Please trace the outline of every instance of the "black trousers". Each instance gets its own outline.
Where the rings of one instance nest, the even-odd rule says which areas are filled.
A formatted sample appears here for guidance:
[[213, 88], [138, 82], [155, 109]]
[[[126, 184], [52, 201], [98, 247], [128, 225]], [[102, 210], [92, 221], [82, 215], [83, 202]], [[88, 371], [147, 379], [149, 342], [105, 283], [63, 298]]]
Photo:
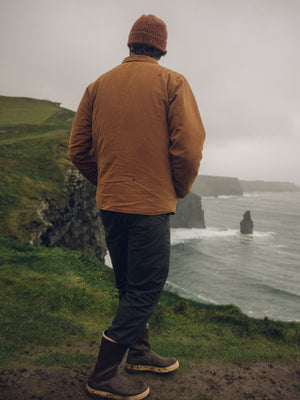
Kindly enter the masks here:
[[107, 246], [111, 257], [116, 283], [119, 293], [119, 305], [114, 319], [111, 326], [107, 329], [106, 334], [119, 343], [129, 347], [134, 345], [139, 336], [141, 330], [146, 324], [153, 313], [158, 303], [160, 295], [167, 278], [169, 270], [170, 248], [170, 233], [169, 214], [153, 215], [142, 215], [121, 213], [101, 210], [101, 216], [105, 230]]

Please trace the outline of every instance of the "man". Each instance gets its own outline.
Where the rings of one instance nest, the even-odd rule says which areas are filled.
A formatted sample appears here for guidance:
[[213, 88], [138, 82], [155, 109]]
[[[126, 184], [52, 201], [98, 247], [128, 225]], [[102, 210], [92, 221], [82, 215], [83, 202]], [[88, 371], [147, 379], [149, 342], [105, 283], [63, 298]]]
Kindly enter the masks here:
[[137, 382], [120, 373], [118, 367], [129, 348], [126, 366], [127, 370], [166, 373], [176, 370], [179, 365], [175, 358], [160, 357], [152, 351], [148, 339], [148, 321], [155, 309], [168, 274], [170, 247], [169, 214], [175, 212], [177, 199], [187, 196], [199, 169], [205, 133], [194, 96], [185, 78], [181, 75], [157, 64], [160, 57], [166, 54], [167, 30], [165, 23], [153, 15], [143, 15], [134, 24], [129, 34], [128, 45], [131, 54], [118, 66], [104, 74], [87, 87], [76, 114], [71, 134], [69, 151], [72, 162], [90, 182], [97, 186], [96, 200], [101, 213], [106, 235], [106, 239], [114, 270], [116, 285], [119, 291], [119, 306], [111, 326], [104, 332], [95, 369], [87, 384], [87, 390], [90, 394], [115, 399], [125, 399], [137, 400], [145, 398], [150, 391], [144, 382]]

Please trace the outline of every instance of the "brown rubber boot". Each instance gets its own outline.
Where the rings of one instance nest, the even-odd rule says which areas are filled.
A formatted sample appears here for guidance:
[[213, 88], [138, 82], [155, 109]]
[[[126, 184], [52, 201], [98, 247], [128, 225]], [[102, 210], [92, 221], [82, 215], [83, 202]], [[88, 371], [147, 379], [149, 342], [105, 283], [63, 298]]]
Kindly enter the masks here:
[[114, 341], [103, 334], [102, 340], [98, 357], [95, 368], [87, 383], [86, 387], [87, 393], [94, 398], [98, 397], [119, 400], [142, 400], [149, 394], [150, 390], [148, 386], [143, 382], [137, 382], [128, 378], [124, 373], [124, 375], [119, 371], [118, 367], [122, 361], [127, 349], [126, 347]]
[[171, 372], [175, 370], [179, 367], [179, 362], [175, 358], [171, 358], [161, 357], [151, 350], [151, 348], [148, 337], [148, 329], [147, 327], [142, 330], [139, 338], [137, 344], [129, 349], [127, 360], [125, 367], [128, 371], [148, 371], [158, 373], [167, 373]]

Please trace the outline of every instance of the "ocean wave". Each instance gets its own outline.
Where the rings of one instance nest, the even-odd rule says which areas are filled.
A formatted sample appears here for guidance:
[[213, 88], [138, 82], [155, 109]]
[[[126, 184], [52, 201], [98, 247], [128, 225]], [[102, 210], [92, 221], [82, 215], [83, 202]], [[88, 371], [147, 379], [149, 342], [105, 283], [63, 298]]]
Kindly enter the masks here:
[[243, 195], [243, 197], [249, 197], [253, 198], [252, 197], [256, 198], [258, 197], [262, 197], [262, 196], [261, 192], [244, 192]]
[[243, 310], [244, 313], [253, 318], [262, 319], [267, 318], [274, 321], [279, 321], [277, 320], [288, 322], [300, 322], [300, 319], [296, 317], [294, 318], [285, 318], [284, 316], [278, 317], [274, 311], [272, 310], [267, 310], [269, 309], [258, 311], [254, 311], [250, 309], [251, 310]]
[[230, 199], [234, 199], [242, 197], [242, 195], [219, 195], [217, 196], [202, 196], [202, 199]]
[[193, 228], [189, 229], [185, 228], [178, 228], [174, 229], [171, 229], [171, 243], [174, 244], [182, 243], [182, 242], [195, 239], [206, 238], [214, 238], [234, 236], [238, 235], [240, 231], [232, 229], [223, 230], [216, 228], [211, 228], [203, 229]]
[[[182, 228], [171, 228], [171, 244], [174, 245], [187, 241], [201, 239], [229, 238], [232, 237], [241, 237], [240, 231], [235, 229], [223, 229], [211, 227], [204, 229], [190, 228], [192, 229]], [[244, 238], [269, 238], [273, 236], [275, 232], [264, 232], [254, 231], [253, 234], [241, 236]]]
[[198, 301], [205, 303], [216, 304], [212, 299], [202, 296], [202, 295], [191, 292], [183, 287], [180, 286], [168, 280], [166, 282], [165, 289], [169, 290], [174, 293], [178, 294], [181, 297]]
[[300, 298], [300, 292], [298, 293], [287, 289], [283, 289], [266, 283], [257, 283], [253, 285], [257, 290], [257, 288], [261, 289], [264, 293], [268, 292], [276, 295], [277, 297], [278, 295], [283, 296], [295, 298]]
[[221, 199], [230, 199], [243, 197], [240, 195], [219, 195], [218, 198]]
[[275, 234], [275, 232], [264, 232], [254, 231], [253, 234], [251, 234], [249, 235], [255, 238], [266, 238], [273, 237]]
[[213, 304], [217, 304], [216, 302], [211, 299], [207, 297], [202, 296], [204, 295], [197, 294], [196, 296], [198, 300], [199, 298], [201, 302], [203, 302]]
[[187, 292], [187, 290], [185, 288], [178, 285], [174, 283], [169, 281], [168, 279], [166, 282], [166, 284], [168, 287], [169, 289], [169, 287], [177, 290]]

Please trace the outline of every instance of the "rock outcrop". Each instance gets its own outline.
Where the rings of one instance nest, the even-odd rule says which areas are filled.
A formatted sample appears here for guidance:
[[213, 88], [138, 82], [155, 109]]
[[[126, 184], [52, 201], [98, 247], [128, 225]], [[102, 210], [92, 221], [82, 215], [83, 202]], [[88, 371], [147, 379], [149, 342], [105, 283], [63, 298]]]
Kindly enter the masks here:
[[254, 225], [253, 221], [252, 221], [250, 212], [249, 210], [245, 212], [243, 216], [243, 220], [240, 223], [240, 232], [243, 234], [252, 234]]
[[254, 181], [249, 181], [241, 180], [240, 182], [244, 191], [247, 192], [300, 192], [300, 186], [295, 185], [294, 183], [286, 182], [274, 182], [258, 180]]
[[238, 178], [217, 176], [198, 175], [192, 188], [192, 192], [203, 197], [220, 196], [224, 195], [231, 196], [231, 195], [240, 196], [245, 192], [300, 192], [300, 186], [290, 182], [282, 182], [257, 180], [253, 181], [239, 180]]
[[176, 213], [175, 215], [172, 215], [170, 219], [172, 228], [205, 228], [204, 212], [202, 208], [201, 198], [193, 193], [191, 193], [183, 199], [179, 200], [177, 204]]
[[68, 248], [72, 250], [78, 250], [83, 251], [102, 260], [103, 261], [107, 250], [104, 231], [99, 210], [96, 205], [95, 198], [95, 194], [96, 188], [82, 177], [78, 170], [70, 169], [66, 172], [65, 181], [65, 186], [60, 200], [52, 200], [48, 203], [44, 202], [38, 205], [38, 213], [42, 222], [41, 227], [32, 234], [31, 244], [38, 246], [41, 245], [49, 247], [55, 246]]
[[[72, 165], [68, 156], [68, 145], [74, 112], [60, 107], [60, 103], [28, 98], [0, 96], [0, 102], [1, 110], [5, 111], [0, 116], [1, 144], [5, 150], [1, 159], [0, 200], [0, 236], [11, 237], [22, 242], [38, 246], [42, 245], [51, 247], [56, 246], [65, 247], [74, 250], [81, 250], [102, 260], [107, 252], [104, 232], [99, 211], [95, 203], [95, 187], [88, 183]], [[179, 203], [177, 215], [174, 219], [174, 225], [182, 227], [205, 227], [200, 198], [191, 196]]]
[[198, 175], [194, 183], [192, 190], [193, 193], [199, 196], [206, 197], [226, 195], [235, 195], [239, 196], [243, 195], [243, 189], [238, 179], [231, 177], [212, 176], [202, 175]]
[[[95, 198], [96, 188], [82, 177], [78, 170], [71, 168], [66, 172], [65, 181], [65, 187], [60, 199], [52, 200], [48, 203], [44, 201], [37, 206], [37, 211], [41, 221], [39, 228], [34, 231], [30, 242], [32, 245], [52, 247], [56, 246], [83, 251], [102, 260], [103, 261], [107, 251], [105, 240], [105, 234], [99, 210], [96, 205]], [[171, 216], [171, 227], [176, 228], [205, 228], [204, 214], [200, 197], [191, 192], [185, 199], [179, 200], [176, 215]]]

